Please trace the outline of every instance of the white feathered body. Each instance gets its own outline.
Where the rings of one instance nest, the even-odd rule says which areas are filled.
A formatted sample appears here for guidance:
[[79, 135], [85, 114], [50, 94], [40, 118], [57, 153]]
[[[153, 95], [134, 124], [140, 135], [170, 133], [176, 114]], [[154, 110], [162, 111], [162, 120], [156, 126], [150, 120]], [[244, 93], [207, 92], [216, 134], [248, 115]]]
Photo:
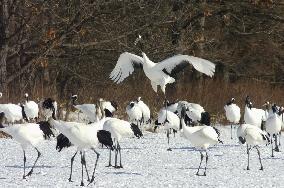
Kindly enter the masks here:
[[101, 103], [102, 109], [106, 109], [110, 111], [112, 113], [116, 111], [115, 107], [113, 106], [112, 105], [110, 101], [104, 101]]
[[[151, 84], [154, 91], [157, 92], [157, 86], [160, 85], [163, 92], [165, 93], [166, 84], [175, 82], [175, 79], [168, 75], [172, 70], [180, 64], [186, 62], [192, 65], [197, 70], [207, 75], [213, 77], [215, 70], [215, 65], [209, 61], [199, 58], [191, 56], [183, 55], [177, 55], [169, 58], [159, 63], [154, 63], [147, 57], [145, 53], [142, 53], [142, 57], [126, 52], [121, 54], [113, 71], [111, 72], [110, 77], [114, 82], [119, 83], [123, 81], [128, 76], [133, 73], [134, 69], [133, 64], [139, 65], [139, 64], [143, 66], [143, 69], [146, 76], [151, 80]], [[165, 70], [168, 74], [164, 73]]]
[[7, 122], [12, 123], [19, 121], [21, 121], [23, 119], [22, 112], [22, 108], [18, 105], [13, 104], [9, 103], [10, 104], [0, 104], [0, 112], [4, 112], [5, 114], [5, 116], [7, 120]]
[[199, 126], [191, 127], [183, 126], [182, 137], [183, 137], [189, 140], [193, 146], [198, 148], [206, 150], [210, 145], [214, 145], [218, 143], [218, 135], [214, 129], [210, 126]]
[[250, 110], [250, 108], [246, 106], [245, 108], [244, 119], [245, 123], [248, 124], [254, 125], [258, 127], [261, 127], [261, 124], [264, 119], [265, 121], [265, 111], [261, 109], [251, 108]]
[[132, 103], [135, 105], [132, 107], [129, 105], [127, 105], [126, 110], [126, 112], [129, 118], [129, 121], [136, 124], [139, 121], [140, 122], [142, 118], [143, 114], [142, 110], [136, 103]]
[[242, 124], [238, 127], [237, 132], [238, 139], [240, 137], [245, 138], [247, 144], [252, 146], [256, 145], [260, 145], [268, 142], [265, 139], [264, 141], [264, 135], [268, 135], [267, 134], [266, 132], [262, 130], [258, 127], [254, 125], [248, 124]]
[[172, 103], [174, 104], [169, 104], [171, 105], [167, 106], [167, 110], [172, 112], [175, 113], [179, 110], [177, 110], [178, 108], [178, 103]]
[[[168, 110], [169, 111], [167, 111], [163, 109], [158, 113], [158, 123], [159, 123], [164, 123], [164, 124], [164, 129], [167, 130], [171, 128], [175, 130], [179, 130], [180, 128], [180, 118], [174, 113]], [[166, 117], [169, 122], [166, 122], [165, 124]]]
[[161, 69], [157, 68], [157, 64], [153, 62], [147, 57], [145, 53], [142, 53], [142, 54], [144, 60], [143, 69], [145, 73], [146, 76], [151, 80], [151, 84], [154, 91], [157, 92], [157, 86], [160, 85], [163, 92], [165, 93], [165, 90], [166, 84], [175, 82], [175, 79], [164, 73]]
[[1, 128], [0, 131], [2, 131], [12, 136], [14, 140], [15, 140], [20, 143], [23, 149], [25, 149], [30, 145], [35, 146], [40, 142], [44, 140], [44, 135], [38, 124], [32, 123], [27, 123], [25, 124], [16, 124], [9, 126], [4, 127], [6, 128]]
[[267, 132], [271, 135], [276, 134], [280, 132], [282, 127], [282, 122], [280, 118], [277, 113], [272, 113], [267, 119], [265, 123], [265, 127]]
[[57, 129], [70, 140], [70, 142], [77, 146], [79, 151], [80, 150], [91, 148], [95, 148], [98, 144], [97, 132], [100, 130], [100, 126], [95, 126], [94, 124], [96, 123], [88, 124], [73, 122], [71, 122], [59, 121], [51, 119], [49, 122], [53, 126]]
[[137, 104], [140, 108], [142, 112], [144, 122], [145, 122], [149, 121], [151, 117], [151, 113], [149, 108], [144, 102], [140, 100], [140, 101], [137, 102]]
[[116, 141], [120, 141], [123, 137], [128, 137], [132, 135], [133, 135], [133, 131], [132, 131], [130, 123], [126, 121], [119, 119], [115, 118], [111, 118], [111, 119], [106, 120], [103, 126], [103, 129], [110, 132], [112, 137], [116, 139]]
[[201, 113], [206, 111], [204, 109], [201, 105], [194, 103], [190, 103], [186, 101], [179, 101], [178, 104], [177, 110], [179, 114], [181, 114], [181, 110], [184, 105], [188, 110], [186, 112], [188, 117], [192, 119], [192, 121], [196, 122], [201, 120]]
[[239, 123], [241, 115], [240, 110], [240, 108], [235, 104], [231, 104], [229, 105], [225, 105], [224, 108], [227, 120], [232, 123]]
[[26, 115], [28, 119], [33, 119], [38, 117], [39, 109], [38, 104], [33, 101], [26, 101], [24, 105], [24, 110]]

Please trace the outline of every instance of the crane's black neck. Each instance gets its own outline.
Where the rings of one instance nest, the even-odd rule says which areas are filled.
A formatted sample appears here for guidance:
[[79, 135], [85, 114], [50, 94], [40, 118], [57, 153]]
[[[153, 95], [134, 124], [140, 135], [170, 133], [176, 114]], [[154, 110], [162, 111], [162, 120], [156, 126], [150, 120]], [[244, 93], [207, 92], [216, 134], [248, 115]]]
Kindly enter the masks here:
[[20, 104], [20, 106], [22, 109], [22, 116], [25, 121], [28, 121], [28, 119], [24, 109], [24, 105], [22, 104]]
[[251, 101], [249, 96], [247, 96], [245, 100], [245, 104], [248, 105], [249, 105]]
[[56, 119], [55, 112], [55, 108], [53, 106], [52, 111], [52, 117], [55, 121]]
[[277, 111], [277, 107], [276, 104], [273, 104], [272, 109], [273, 113], [277, 113], [278, 109]]
[[186, 108], [185, 106], [182, 106], [181, 112], [180, 125], [180, 131], [182, 129], [182, 125], [185, 124]]
[[230, 104], [234, 104], [235, 99], [233, 97], [231, 100], [227, 102], [227, 106], [232, 105]]
[[3, 124], [2, 123], [4, 122], [5, 114], [6, 113], [2, 112], [0, 114], [0, 128], [4, 128]]
[[75, 101], [77, 100], [75, 98], [71, 98], [71, 103], [72, 105], [76, 105]]

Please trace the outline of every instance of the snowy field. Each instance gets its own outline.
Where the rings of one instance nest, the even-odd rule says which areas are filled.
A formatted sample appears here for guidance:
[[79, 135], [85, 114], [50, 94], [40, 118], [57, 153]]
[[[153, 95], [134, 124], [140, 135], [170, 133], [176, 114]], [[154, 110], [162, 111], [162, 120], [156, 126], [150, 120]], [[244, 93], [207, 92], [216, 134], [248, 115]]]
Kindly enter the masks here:
[[[121, 143], [124, 169], [118, 169], [104, 167], [108, 164], [108, 150], [104, 149], [97, 149], [101, 154], [96, 174], [96, 182], [95, 187], [204, 187], [284, 187], [284, 152], [276, 153], [274, 158], [271, 157], [271, 152], [270, 147], [261, 147], [264, 171], [259, 170], [260, 167], [256, 151], [252, 149], [251, 158], [250, 171], [245, 170], [247, 163], [246, 147], [238, 144], [236, 138], [230, 140], [230, 126], [224, 128], [218, 127], [221, 131], [221, 139], [225, 142], [210, 149], [207, 176], [195, 176], [200, 160], [200, 156], [199, 152], [192, 148], [189, 142], [181, 137], [177, 134], [175, 138], [171, 140], [172, 151], [167, 151], [167, 142], [165, 133], [152, 133], [146, 132], [143, 139], [132, 138], [126, 139]], [[80, 186], [81, 172], [80, 158], [78, 154], [74, 162], [73, 183], [68, 182], [70, 167], [70, 158], [76, 152], [74, 147], [64, 150], [59, 153], [55, 150], [56, 140], [49, 141], [45, 141], [39, 148], [42, 154], [35, 169], [33, 175], [25, 180], [22, 179], [23, 171], [23, 153], [19, 144], [13, 140], [9, 139], [0, 139], [0, 187], [76, 187]], [[87, 151], [86, 157], [88, 168], [92, 172], [96, 156], [92, 151]], [[27, 164], [30, 168], [36, 157], [36, 151], [30, 148], [27, 152]], [[280, 145], [280, 150], [284, 150]], [[284, 139], [281, 140], [284, 145]], [[86, 177], [85, 184], [87, 184]]]

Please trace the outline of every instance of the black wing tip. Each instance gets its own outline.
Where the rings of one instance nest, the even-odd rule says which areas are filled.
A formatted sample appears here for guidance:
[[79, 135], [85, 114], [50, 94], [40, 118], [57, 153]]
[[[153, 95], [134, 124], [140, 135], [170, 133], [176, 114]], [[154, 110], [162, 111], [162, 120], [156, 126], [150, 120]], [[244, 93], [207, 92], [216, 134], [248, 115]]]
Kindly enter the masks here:
[[218, 139], [220, 137], [220, 133], [219, 129], [215, 128], [217, 127], [211, 127], [214, 129], [218, 136]]
[[211, 117], [209, 112], [202, 112], [201, 114], [201, 118], [200, 123], [205, 125], [210, 126], [211, 124]]
[[131, 128], [134, 134], [137, 138], [139, 138], [143, 136], [143, 133], [142, 132], [136, 124], [132, 123], [131, 124]]
[[116, 109], [114, 110], [118, 110], [118, 103], [115, 101], [110, 101], [111, 105]]
[[263, 138], [263, 140], [267, 141], [268, 144], [270, 144], [270, 140], [269, 136], [265, 134], [261, 134]]
[[51, 98], [48, 98], [44, 100], [42, 104], [42, 107], [48, 109], [53, 109], [54, 107], [54, 102], [56, 101]]
[[109, 149], [114, 150], [114, 146], [113, 141], [111, 135], [112, 134], [108, 131], [104, 130], [99, 130], [97, 133], [97, 137], [100, 143], [107, 147], [107, 148], [111, 148]]
[[58, 135], [57, 138], [56, 151], [57, 149], [59, 153], [63, 148], [67, 148], [71, 146], [72, 146], [72, 144], [66, 136], [61, 133], [61, 134]]
[[242, 137], [240, 137], [238, 138], [241, 143], [244, 144], [246, 143], [246, 139]]
[[42, 131], [44, 135], [44, 138], [47, 139], [51, 138], [51, 136], [54, 137], [55, 137], [55, 136], [52, 130], [51, 131], [51, 126], [48, 121], [41, 121], [37, 123]]

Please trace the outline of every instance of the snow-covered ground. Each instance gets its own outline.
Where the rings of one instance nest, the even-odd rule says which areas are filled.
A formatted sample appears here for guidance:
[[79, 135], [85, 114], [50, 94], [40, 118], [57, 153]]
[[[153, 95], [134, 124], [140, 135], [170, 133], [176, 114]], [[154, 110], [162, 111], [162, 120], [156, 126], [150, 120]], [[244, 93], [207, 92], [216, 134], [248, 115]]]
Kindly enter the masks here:
[[[252, 149], [250, 171], [246, 171], [247, 160], [246, 147], [238, 144], [236, 138], [230, 140], [230, 128], [228, 127], [218, 127], [221, 131], [221, 139], [225, 142], [210, 149], [207, 176], [195, 176], [200, 160], [200, 156], [199, 152], [192, 148], [189, 142], [178, 135], [171, 140], [172, 151], [167, 151], [167, 144], [166, 135], [162, 133], [153, 133], [145, 132], [144, 138], [140, 139], [133, 138], [125, 139], [121, 144], [124, 169], [118, 169], [104, 167], [108, 164], [108, 150], [104, 149], [97, 149], [101, 154], [96, 173], [96, 182], [95, 187], [284, 187], [284, 176], [282, 170], [284, 170], [284, 152], [276, 153], [274, 158], [271, 157], [271, 153], [270, 146], [261, 148], [264, 171], [259, 170], [260, 167], [256, 151]], [[33, 175], [25, 180], [22, 179], [23, 171], [23, 153], [19, 144], [13, 140], [9, 139], [0, 139], [0, 187], [71, 187], [80, 186], [81, 174], [80, 156], [78, 155], [74, 163], [73, 183], [68, 182], [70, 167], [70, 158], [76, 152], [74, 147], [66, 149], [59, 153], [55, 149], [55, 140], [45, 142], [39, 146], [42, 156], [39, 160]], [[92, 151], [87, 151], [86, 156], [87, 164], [90, 172], [92, 172], [96, 156]], [[29, 168], [35, 160], [36, 152], [31, 147], [27, 152], [27, 162]], [[280, 150], [284, 151], [281, 145]], [[284, 139], [281, 140], [284, 145]]]

